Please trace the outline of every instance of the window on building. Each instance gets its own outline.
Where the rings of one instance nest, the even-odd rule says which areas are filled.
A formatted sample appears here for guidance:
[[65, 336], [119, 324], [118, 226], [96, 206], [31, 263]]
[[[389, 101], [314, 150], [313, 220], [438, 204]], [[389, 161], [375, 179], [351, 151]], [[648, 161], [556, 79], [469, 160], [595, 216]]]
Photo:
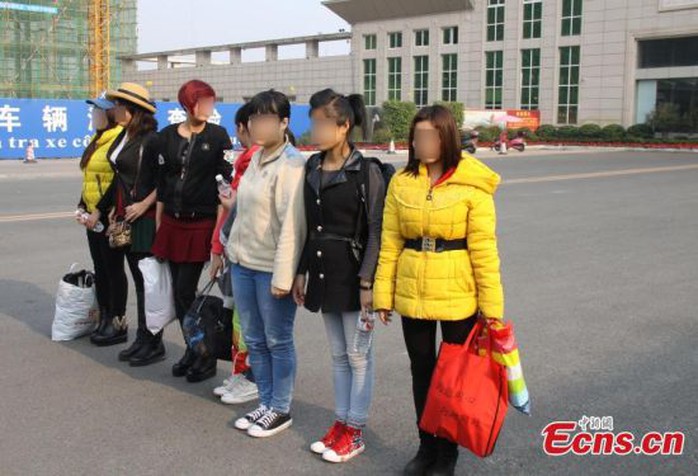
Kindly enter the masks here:
[[562, 30], [561, 32], [562, 36], [573, 36], [581, 34], [582, 14], [582, 0], [563, 0], [562, 17]]
[[388, 99], [391, 100], [401, 101], [402, 97], [401, 93], [402, 75], [402, 57], [394, 57], [392, 58], [388, 58]]
[[459, 30], [458, 26], [454, 26], [450, 27], [443, 28], [443, 43], [448, 45], [449, 44], [458, 44], [459, 38]]
[[457, 54], [446, 54], [442, 55], [442, 101], [455, 102], [457, 101], [457, 86], [458, 70], [457, 63], [458, 59]]
[[503, 51], [490, 51], [486, 53], [486, 63], [485, 104], [485, 109], [502, 109], [503, 74]]
[[698, 66], [698, 36], [687, 37], [653, 40], [644, 40], [639, 42], [639, 68], [645, 68], [668, 67], [694, 66]]
[[530, 110], [537, 110], [539, 107], [540, 68], [540, 49], [524, 49], [522, 52], [522, 83], [521, 90], [521, 109]]
[[425, 55], [414, 57], [414, 98], [415, 104], [419, 107], [427, 105], [429, 101], [428, 98], [429, 70], [429, 57]]
[[415, 30], [415, 46], [420, 47], [425, 46], [429, 46], [430, 41], [429, 30], [427, 29]]
[[363, 73], [364, 91], [364, 98], [367, 106], [376, 106], [376, 59], [363, 59], [363, 65], [364, 69]]
[[377, 35], [373, 34], [366, 34], [368, 35], [364, 35], [364, 44], [365, 50], [375, 50], [377, 47]]
[[402, 32], [391, 32], [393, 33], [389, 33], [389, 48], [401, 48], [402, 46]]
[[523, 39], [541, 38], [542, 28], [542, 0], [524, 0], [523, 9]]
[[579, 88], [580, 66], [580, 46], [560, 47], [560, 72], [558, 94], [558, 124], [576, 124], [578, 120]]
[[698, 132], [698, 78], [681, 78], [679, 79], [666, 79], [657, 81], [657, 99], [656, 106], [659, 107], [666, 104], [672, 104], [679, 117], [673, 129], [677, 132]]
[[487, 13], [487, 41], [500, 41], [504, 39], [505, 4], [505, 0], [488, 0]]

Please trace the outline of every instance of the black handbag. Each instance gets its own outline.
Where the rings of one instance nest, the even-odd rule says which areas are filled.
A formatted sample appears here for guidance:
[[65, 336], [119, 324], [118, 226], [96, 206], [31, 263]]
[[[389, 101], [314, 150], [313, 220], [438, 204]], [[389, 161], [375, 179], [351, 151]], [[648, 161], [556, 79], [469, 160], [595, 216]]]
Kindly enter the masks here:
[[212, 279], [196, 299], [184, 317], [182, 326], [185, 339], [189, 348], [193, 350], [198, 356], [205, 358], [215, 358], [221, 360], [232, 361], [233, 325], [233, 313], [228, 309], [224, 308], [222, 299], [209, 294], [217, 279]]

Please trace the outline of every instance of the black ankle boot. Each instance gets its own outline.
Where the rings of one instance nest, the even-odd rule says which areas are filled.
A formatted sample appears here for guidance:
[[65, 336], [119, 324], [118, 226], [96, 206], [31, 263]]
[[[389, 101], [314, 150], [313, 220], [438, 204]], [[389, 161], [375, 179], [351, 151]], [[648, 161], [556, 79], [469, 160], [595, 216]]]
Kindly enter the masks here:
[[403, 472], [404, 476], [424, 476], [429, 468], [437, 461], [437, 454], [436, 439], [435, 437], [424, 432], [420, 431], [420, 444], [419, 449], [416, 455], [406, 466]]
[[100, 326], [103, 330], [97, 332], [91, 336], [91, 342], [98, 346], [109, 346], [126, 342], [128, 335], [128, 326], [126, 316], [106, 316], [104, 326]]
[[217, 367], [217, 359], [213, 358], [207, 358], [199, 357], [186, 374], [187, 381], [193, 383], [202, 381], [213, 377], [216, 375]]
[[141, 347], [129, 360], [130, 366], [135, 367], [146, 366], [160, 361], [165, 359], [165, 348], [161, 339], [156, 338]]
[[437, 447], [438, 450], [436, 463], [429, 468], [426, 473], [427, 476], [452, 476], [455, 474], [455, 470], [458, 458], [458, 448], [456, 444], [442, 438], [438, 438]]
[[141, 348], [147, 345], [147, 341], [140, 336], [137, 336], [133, 343], [127, 348], [118, 353], [118, 359], [120, 361], [126, 362], [128, 361], [141, 350]]
[[99, 313], [99, 321], [97, 326], [90, 336], [104, 332], [104, 330], [107, 324], [107, 317], [109, 313], [107, 307], [101, 307]]
[[175, 363], [172, 368], [172, 372], [173, 376], [178, 377], [185, 376], [196, 360], [197, 356], [191, 349], [187, 348], [184, 355], [179, 362]]

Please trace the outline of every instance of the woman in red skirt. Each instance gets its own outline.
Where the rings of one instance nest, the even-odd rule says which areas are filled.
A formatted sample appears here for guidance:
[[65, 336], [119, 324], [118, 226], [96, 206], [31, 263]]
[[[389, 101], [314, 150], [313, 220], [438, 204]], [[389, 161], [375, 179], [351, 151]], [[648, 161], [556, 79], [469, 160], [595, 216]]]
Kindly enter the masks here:
[[[232, 168], [226, 157], [232, 149], [230, 138], [225, 128], [206, 122], [214, 112], [215, 92], [207, 83], [197, 80], [192, 80], [184, 84], [179, 91], [178, 100], [187, 113], [187, 121], [167, 127], [160, 132], [161, 155], [159, 161], [159, 176], [156, 221], [157, 231], [152, 251], [155, 256], [169, 261], [172, 274], [176, 313], [180, 324], [195, 299], [199, 280], [205, 263], [212, 260], [211, 275], [215, 276], [222, 266], [221, 256], [211, 254], [211, 241], [214, 228], [224, 213], [219, 201], [216, 177], [220, 173], [229, 183]], [[197, 382], [216, 376], [216, 358], [198, 358], [192, 349], [187, 348], [183, 358], [172, 367], [173, 376], [186, 376], [189, 382]]]

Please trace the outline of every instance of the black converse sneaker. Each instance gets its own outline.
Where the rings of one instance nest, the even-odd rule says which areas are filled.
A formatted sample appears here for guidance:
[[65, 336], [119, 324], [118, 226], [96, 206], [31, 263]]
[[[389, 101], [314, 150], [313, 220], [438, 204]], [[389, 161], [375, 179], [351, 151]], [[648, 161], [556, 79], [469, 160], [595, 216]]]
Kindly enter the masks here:
[[290, 427], [293, 421], [289, 413], [280, 413], [270, 408], [264, 415], [256, 421], [248, 430], [248, 435], [257, 438], [263, 438], [272, 436]]
[[248, 413], [244, 416], [236, 420], [234, 425], [237, 429], [241, 430], [246, 431], [270, 410], [263, 404], [254, 410]]

